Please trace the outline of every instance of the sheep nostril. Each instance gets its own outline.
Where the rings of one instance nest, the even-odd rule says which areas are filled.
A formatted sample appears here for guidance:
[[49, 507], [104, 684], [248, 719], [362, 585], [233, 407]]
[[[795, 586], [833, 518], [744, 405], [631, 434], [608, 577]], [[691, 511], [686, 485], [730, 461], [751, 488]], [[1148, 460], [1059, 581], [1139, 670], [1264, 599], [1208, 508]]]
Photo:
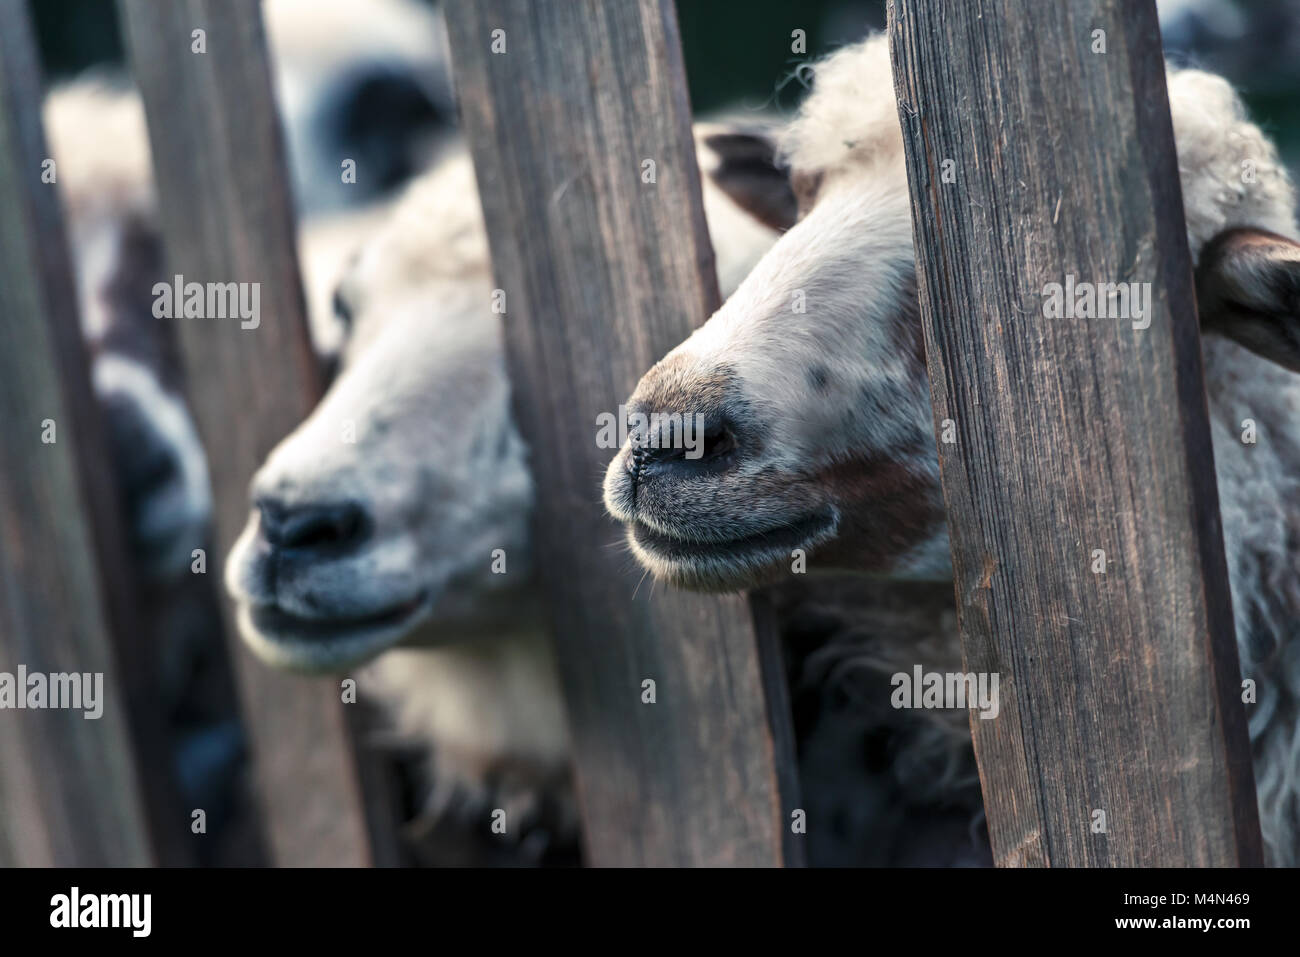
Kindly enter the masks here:
[[643, 440], [632, 448], [628, 468], [636, 482], [647, 469], [657, 467], [669, 467], [689, 469], [719, 464], [738, 448], [736, 433], [729, 420], [723, 417], [709, 417], [702, 428], [687, 432], [661, 431], [654, 433], [652, 440]]
[[722, 458], [737, 448], [737, 442], [735, 433], [724, 419], [723, 421], [709, 422], [700, 441], [698, 461], [714, 461]]
[[361, 505], [353, 502], [288, 506], [275, 500], [261, 499], [257, 504], [261, 513], [263, 534], [269, 544], [280, 550], [313, 551], [348, 551], [360, 544], [368, 534], [371, 526], [369, 515]]

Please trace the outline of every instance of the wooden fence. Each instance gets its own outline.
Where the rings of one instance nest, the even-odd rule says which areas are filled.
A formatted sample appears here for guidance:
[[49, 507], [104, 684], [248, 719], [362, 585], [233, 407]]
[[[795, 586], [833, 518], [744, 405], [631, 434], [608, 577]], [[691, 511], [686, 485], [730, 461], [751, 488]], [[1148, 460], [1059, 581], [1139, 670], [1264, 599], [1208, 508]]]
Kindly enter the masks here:
[[[1032, 865], [1249, 864], [1261, 862], [1261, 849], [1213, 468], [1192, 275], [1154, 2], [999, 0], [974, 4], [891, 0], [889, 30], [912, 198], [919, 287], [935, 421], [953, 421], [957, 442], [939, 445], [966, 668], [1003, 674], [1000, 718], [972, 721], [996, 863]], [[1151, 283], [1150, 325], [1044, 318], [1042, 289], [1069, 274], [1098, 281]], [[940, 173], [950, 159], [956, 182], [944, 182]]]
[[[463, 121], [473, 152], [498, 286], [505, 294], [508, 357], [521, 430], [530, 447], [539, 496], [536, 559], [548, 595], [575, 747], [579, 792], [590, 859], [597, 864], [780, 864], [787, 821], [778, 784], [777, 761], [792, 762], [793, 753], [775, 753], [772, 724], [788, 725], [788, 707], [768, 709], [755, 634], [744, 602], [668, 591], [649, 601], [632, 601], [643, 572], [610, 559], [622, 543], [622, 530], [603, 515], [598, 478], [610, 453], [597, 447], [594, 429], [600, 413], [616, 413], [642, 373], [720, 304], [693, 147], [684, 71], [672, 0], [538, 4], [522, 0], [452, 0], [447, 13]], [[644, 161], [655, 163], [655, 184], [643, 183]], [[655, 703], [642, 702], [645, 681], [654, 681]]]
[[167, 828], [167, 817], [146, 813], [144, 773], [164, 753], [156, 740], [132, 736], [124, 689], [133, 684], [118, 663], [130, 659], [131, 607], [115, 598], [126, 595], [124, 548], [89, 381], [66, 244], [55, 186], [41, 181], [47, 158], [41, 124], [41, 82], [24, 1], [0, 0], [0, 185], [0, 389], [0, 596], [0, 671], [16, 676], [21, 665], [34, 673], [102, 674], [100, 718], [87, 720], [79, 709], [7, 711], [0, 715], [0, 864], [146, 864], [156, 859], [150, 826]]
[[[119, 8], [135, 77], [145, 103], [169, 272], [197, 282], [259, 282], [261, 315], [257, 328], [243, 329], [240, 323], [184, 322], [179, 331], [189, 399], [207, 452], [214, 493], [218, 568], [248, 517], [248, 481], [277, 442], [308, 414], [322, 393], [322, 379], [310, 342], [296, 252], [295, 217], [258, 0], [183, 0], [161, 4], [146, 0], [120, 0]], [[281, 864], [360, 865], [373, 859], [352, 744], [337, 679], [307, 680], [273, 671], [255, 661], [228, 625], [261, 806], [274, 862]]]
[[[1260, 850], [1212, 468], [1189, 264], [1153, 3], [893, 0], [890, 27], [912, 197], [921, 301], [936, 423], [955, 422], [958, 442], [940, 446], [967, 668], [1003, 674], [1000, 719], [972, 722], [998, 864], [1257, 864]], [[641, 374], [718, 305], [672, 1], [449, 0], [447, 14], [466, 133], [473, 153], [505, 319], [516, 412], [538, 479], [537, 562], [548, 596], [571, 725], [587, 856], [596, 865], [800, 865], [804, 853], [790, 815], [800, 804], [781, 647], [764, 603], [660, 591], [652, 601], [633, 601], [640, 573], [613, 559], [622, 532], [603, 517], [597, 482], [609, 454], [595, 443], [597, 414], [617, 411]], [[122, 702], [150, 674], [121, 596], [129, 593], [79, 333], [55, 194], [41, 182], [40, 86], [21, 0], [0, 0], [0, 209], [0, 300], [0, 656], [0, 666], [105, 672], [105, 717], [90, 723], [74, 712], [0, 716], [0, 824], [0, 863], [184, 863], [176, 806], [147, 714]], [[261, 324], [180, 323], [188, 393], [212, 466], [219, 566], [247, 516], [247, 481], [273, 445], [312, 409], [322, 385], [307, 335], [284, 154], [257, 0], [119, 0], [124, 31], [147, 110], [169, 271], [197, 281], [261, 283]], [[382, 776], [360, 768], [336, 682], [281, 676], [258, 665], [231, 639], [263, 824], [274, 864], [360, 864], [395, 860]], [[1036, 290], [1072, 271], [1152, 281], [1154, 318], [1143, 331], [1043, 319]], [[1093, 29], [1109, 35], [1104, 57], [1089, 52]], [[954, 185], [935, 178], [949, 158], [958, 172]], [[41, 442], [45, 419], [57, 423], [57, 443]], [[1093, 574], [1096, 548], [1106, 552], [1105, 574]], [[1094, 228], [1121, 214], [1124, 231]], [[1043, 71], [1063, 62], [1071, 82]]]

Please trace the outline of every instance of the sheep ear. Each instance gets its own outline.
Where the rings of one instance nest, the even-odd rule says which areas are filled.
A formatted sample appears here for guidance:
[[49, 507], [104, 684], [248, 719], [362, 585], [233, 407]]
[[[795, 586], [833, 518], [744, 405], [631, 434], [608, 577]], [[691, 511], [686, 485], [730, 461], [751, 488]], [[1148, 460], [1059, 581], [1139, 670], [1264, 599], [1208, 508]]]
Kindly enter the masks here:
[[1222, 232], [1203, 248], [1196, 273], [1198, 307], [1202, 329], [1229, 337], [1252, 351], [1292, 371], [1300, 372], [1300, 242], [1261, 229], [1239, 228]]
[[713, 125], [702, 136], [700, 142], [714, 156], [714, 162], [702, 156], [704, 168], [713, 182], [740, 207], [758, 220], [774, 230], [783, 231], [793, 225], [797, 217], [797, 203], [790, 183], [789, 170], [778, 162], [775, 140], [771, 132], [759, 127], [749, 128]]

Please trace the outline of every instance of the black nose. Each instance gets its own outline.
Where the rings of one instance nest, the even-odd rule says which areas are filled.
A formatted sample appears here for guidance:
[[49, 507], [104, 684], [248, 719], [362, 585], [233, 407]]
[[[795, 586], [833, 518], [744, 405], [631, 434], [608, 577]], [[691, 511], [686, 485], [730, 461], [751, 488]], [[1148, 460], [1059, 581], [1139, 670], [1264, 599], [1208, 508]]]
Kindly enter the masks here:
[[733, 457], [739, 446], [736, 426], [724, 415], [705, 415], [703, 421], [685, 416], [665, 419], [656, 427], [653, 423], [648, 433], [635, 439], [628, 465], [635, 482], [656, 471], [671, 470], [685, 474], [696, 471], [712, 470], [724, 467]]
[[355, 548], [365, 539], [372, 527], [368, 512], [358, 503], [308, 504], [288, 506], [274, 499], [262, 498], [257, 503], [261, 516], [262, 532], [268, 543], [280, 550], [344, 552]]
[[152, 499], [166, 493], [171, 485], [180, 480], [179, 463], [171, 445], [147, 408], [134, 395], [120, 392], [105, 396], [102, 400], [106, 420], [109, 449], [120, 490], [125, 497], [128, 511], [133, 518], [142, 514]]

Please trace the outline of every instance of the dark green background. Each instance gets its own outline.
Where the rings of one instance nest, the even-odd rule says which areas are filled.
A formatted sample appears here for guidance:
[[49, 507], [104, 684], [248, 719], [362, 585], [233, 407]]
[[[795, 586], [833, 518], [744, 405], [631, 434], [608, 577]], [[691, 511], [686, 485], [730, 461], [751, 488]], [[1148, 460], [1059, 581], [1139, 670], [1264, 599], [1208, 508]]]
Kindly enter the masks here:
[[[798, 103], [803, 87], [792, 75], [800, 60], [814, 58], [884, 25], [884, 0], [677, 0], [694, 109], [700, 114], [732, 106], [792, 108]], [[1242, 90], [1254, 116], [1276, 137], [1293, 171], [1300, 167], [1300, 0], [1197, 0], [1208, 11], [1203, 22], [1166, 39], [1171, 57], [1221, 72]], [[122, 51], [111, 0], [30, 0], [43, 50], [46, 72], [52, 77], [65, 76], [95, 64], [121, 61]], [[808, 56], [791, 54], [791, 30], [807, 30]]]

